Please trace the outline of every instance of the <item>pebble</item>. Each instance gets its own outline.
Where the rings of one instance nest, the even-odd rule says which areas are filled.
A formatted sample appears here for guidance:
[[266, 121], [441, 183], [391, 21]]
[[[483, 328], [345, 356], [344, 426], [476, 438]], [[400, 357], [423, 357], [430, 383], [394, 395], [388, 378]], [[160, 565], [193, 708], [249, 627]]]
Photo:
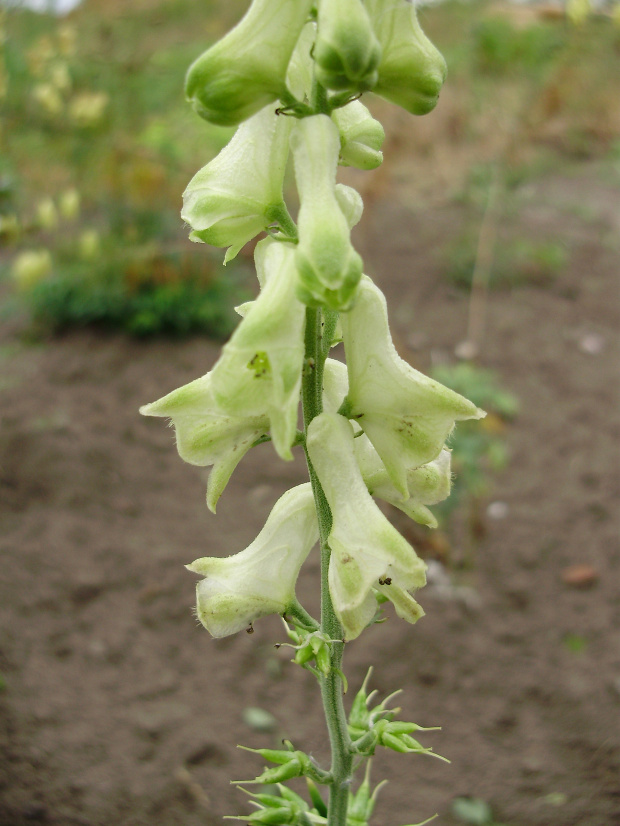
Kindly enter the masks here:
[[596, 333], [590, 333], [592, 334], [587, 334], [581, 337], [578, 344], [580, 351], [589, 355], [597, 355], [601, 353], [604, 347], [604, 340], [602, 336]]
[[493, 520], [501, 520], [506, 518], [509, 513], [509, 506], [506, 502], [500, 501], [494, 501], [489, 504], [486, 510], [487, 517]]
[[566, 585], [577, 588], [585, 588], [590, 587], [598, 581], [599, 577], [598, 571], [592, 566], [588, 564], [576, 564], [564, 568], [561, 574], [562, 582]]

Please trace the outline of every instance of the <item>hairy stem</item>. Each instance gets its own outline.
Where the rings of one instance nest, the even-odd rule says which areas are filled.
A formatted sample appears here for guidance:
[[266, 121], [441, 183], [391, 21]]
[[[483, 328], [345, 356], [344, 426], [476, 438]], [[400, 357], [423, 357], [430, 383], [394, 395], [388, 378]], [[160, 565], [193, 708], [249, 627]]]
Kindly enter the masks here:
[[[343, 702], [343, 683], [340, 675], [344, 648], [344, 641], [331, 644], [331, 670], [327, 677], [321, 677], [321, 690], [332, 755], [331, 772], [333, 779], [330, 789], [328, 812], [328, 826], [346, 826], [346, 819], [353, 758]], [[322, 412], [322, 388], [324, 367], [337, 319], [337, 313], [326, 312], [323, 320], [321, 310], [309, 307], [306, 311], [305, 354], [305, 366], [302, 385], [302, 398], [305, 434], [311, 421]], [[333, 608], [328, 585], [328, 573], [330, 554], [328, 539], [332, 523], [332, 516], [322, 488], [306, 451], [306, 456], [319, 524], [321, 559], [321, 630], [329, 639], [340, 640], [343, 636], [343, 630]]]

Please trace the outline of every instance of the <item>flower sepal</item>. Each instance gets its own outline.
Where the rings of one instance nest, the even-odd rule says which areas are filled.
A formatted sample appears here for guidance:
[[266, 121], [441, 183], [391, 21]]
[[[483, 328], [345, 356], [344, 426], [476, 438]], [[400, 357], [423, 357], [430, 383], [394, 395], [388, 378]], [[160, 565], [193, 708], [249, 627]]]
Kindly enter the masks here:
[[264, 759], [277, 765], [266, 769], [254, 779], [249, 781], [233, 781], [240, 784], [272, 784], [281, 783], [295, 777], [306, 777], [319, 784], [330, 784], [333, 776], [328, 772], [320, 768], [312, 758], [304, 752], [295, 749], [291, 741], [285, 740], [286, 749], [254, 749], [240, 745], [243, 750], [260, 755]]

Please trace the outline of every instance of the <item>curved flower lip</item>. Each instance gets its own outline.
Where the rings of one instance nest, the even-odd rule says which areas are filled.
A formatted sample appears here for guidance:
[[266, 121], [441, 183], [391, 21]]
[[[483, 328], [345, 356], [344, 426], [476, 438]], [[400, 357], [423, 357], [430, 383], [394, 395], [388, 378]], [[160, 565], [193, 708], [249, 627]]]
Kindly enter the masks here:
[[385, 297], [366, 275], [359, 285], [354, 308], [341, 316], [349, 380], [348, 415], [362, 427], [382, 460], [395, 488], [404, 499], [408, 498], [407, 472], [433, 461], [440, 453], [456, 421], [483, 418], [486, 414], [465, 398], [412, 368], [397, 353], [390, 335]]
[[357, 464], [352, 426], [343, 416], [325, 412], [316, 417], [308, 427], [307, 446], [311, 461], [321, 483], [332, 514], [332, 527], [328, 540], [331, 551], [329, 570], [329, 586], [334, 609], [343, 627], [347, 641], [356, 638], [372, 619], [376, 611], [375, 590], [380, 590], [393, 602], [399, 615], [412, 622], [424, 613], [408, 592], [425, 585], [425, 564], [410, 545], [387, 520], [369, 494]]
[[312, 0], [254, 0], [243, 18], [228, 34], [194, 61], [187, 72], [185, 88], [187, 98], [200, 116], [213, 123], [226, 126], [237, 125], [286, 92], [285, 77], [289, 61], [312, 5]]
[[182, 459], [191, 464], [201, 466], [213, 466], [209, 476], [207, 491], [207, 504], [210, 510], [215, 513], [217, 502], [236, 466], [258, 438], [267, 434], [269, 429], [269, 420], [267, 415], [248, 417], [224, 415], [215, 401], [212, 388], [211, 373], [173, 391], [155, 402], [142, 406], [139, 411], [143, 415], [170, 418], [175, 430], [178, 453]]
[[183, 195], [182, 219], [193, 229], [189, 239], [228, 248], [224, 263], [234, 258], [244, 245], [273, 222], [275, 213], [283, 204], [282, 188], [288, 154], [291, 119], [277, 116], [273, 106], [267, 106], [239, 127], [231, 140], [221, 152], [192, 178]]
[[271, 614], [284, 614], [295, 599], [295, 587], [300, 568], [318, 538], [318, 526], [311, 485], [307, 483], [287, 491], [276, 503], [259, 535], [245, 550], [226, 558], [201, 558], [186, 566], [188, 570], [206, 577], [197, 584], [197, 617], [213, 637], [219, 638], [236, 633], [251, 625], [257, 618]]
[[350, 229], [336, 195], [336, 176], [340, 146], [340, 139], [337, 127], [327, 115], [320, 114], [305, 118], [295, 124], [291, 136], [295, 174], [300, 197], [300, 208], [298, 218], [299, 242], [296, 254], [296, 262], [299, 274], [298, 296], [305, 303], [340, 310], [350, 306], [362, 272], [362, 261], [350, 242]]
[[271, 436], [276, 450], [283, 459], [292, 459], [291, 447], [296, 437], [297, 427], [297, 415], [301, 385], [301, 372], [304, 354], [305, 307], [296, 297], [295, 245], [266, 238], [256, 246], [255, 257], [259, 280], [263, 287], [257, 299], [244, 309], [245, 316], [223, 349], [222, 354], [212, 371], [212, 384], [214, 399], [225, 415], [244, 417], [269, 416]]
[[431, 111], [436, 105], [447, 71], [445, 59], [423, 32], [418, 21], [415, 4], [407, 0], [365, 0], [367, 10], [382, 49], [382, 58], [378, 68], [379, 78], [373, 92], [402, 107], [413, 114], [422, 115]]

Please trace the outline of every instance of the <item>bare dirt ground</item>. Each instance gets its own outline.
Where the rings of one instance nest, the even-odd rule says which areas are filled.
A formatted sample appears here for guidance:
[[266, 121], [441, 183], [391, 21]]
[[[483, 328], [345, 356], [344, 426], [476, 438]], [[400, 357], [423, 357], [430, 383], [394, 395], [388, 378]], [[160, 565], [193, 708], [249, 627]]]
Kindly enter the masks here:
[[[199, 556], [236, 553], [253, 539], [279, 492], [305, 477], [302, 462], [281, 463], [267, 444], [259, 447], [239, 466], [214, 518], [204, 506], [205, 474], [179, 461], [171, 432], [160, 421], [140, 419], [137, 408], [211, 368], [219, 349], [208, 341], [142, 343], [85, 332], [37, 345], [23, 343], [10, 324], [2, 333], [0, 417], [0, 670], [5, 684], [0, 696], [0, 825], [40, 823], [62, 826], [209, 826], [249, 808], [229, 780], [255, 776], [261, 761], [234, 747], [274, 745], [284, 736], [324, 759], [324, 735], [314, 680], [272, 647], [284, 637], [276, 617], [257, 622], [256, 631], [215, 642], [192, 618], [194, 579], [182, 566]], [[414, 628], [391, 618], [350, 645], [345, 659], [353, 691], [372, 662], [375, 666], [374, 686], [384, 693], [403, 686], [404, 718], [444, 729], [424, 737], [451, 765], [427, 758], [380, 755], [373, 778], [391, 777], [375, 812], [379, 826], [418, 822], [438, 811], [437, 823], [452, 826], [451, 801], [466, 794], [489, 800], [497, 821], [510, 826], [612, 826], [620, 823], [620, 628], [618, 520], [618, 200], [620, 189], [611, 166], [588, 163], [516, 190], [511, 227], [520, 234], [562, 236], [569, 253], [567, 265], [554, 280], [491, 293], [481, 363], [496, 370], [522, 405], [510, 434], [511, 463], [496, 481], [492, 497], [508, 506], [505, 519], [488, 521], [470, 573], [451, 572], [457, 587], [448, 593], [430, 585], [419, 597], [428, 615]], [[386, 292], [402, 353], [424, 370], [435, 359], [450, 356], [466, 330], [467, 296], [442, 278], [439, 251], [462, 230], [465, 208], [453, 202], [426, 209], [397, 181], [392, 193], [377, 197], [356, 238], [370, 270]], [[269, 710], [278, 722], [272, 733], [258, 733], [247, 726], [242, 712], [250, 706]], [[299, 595], [313, 608], [319, 562], [311, 558], [302, 574]], [[579, 564], [591, 566], [588, 588], [565, 583], [566, 568]]]

